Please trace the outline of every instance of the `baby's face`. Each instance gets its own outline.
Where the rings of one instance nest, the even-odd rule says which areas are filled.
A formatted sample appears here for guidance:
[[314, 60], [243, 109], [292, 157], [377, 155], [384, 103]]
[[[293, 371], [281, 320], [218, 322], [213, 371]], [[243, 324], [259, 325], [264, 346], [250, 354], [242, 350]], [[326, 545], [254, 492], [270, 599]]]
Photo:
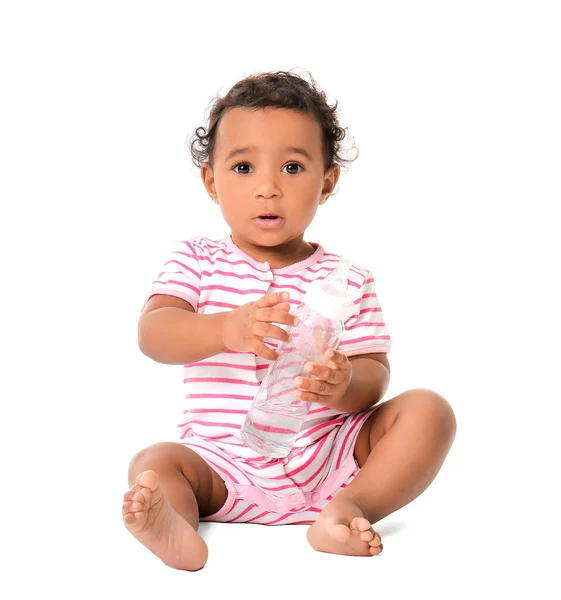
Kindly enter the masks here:
[[[304, 232], [313, 219], [317, 209], [333, 191], [339, 175], [338, 165], [325, 172], [320, 124], [312, 117], [291, 109], [268, 108], [256, 110], [238, 107], [229, 110], [222, 118], [218, 127], [213, 158], [213, 169], [206, 162], [202, 167], [202, 176], [207, 190], [220, 205], [224, 217], [231, 229], [234, 241], [270, 248], [302, 239]], [[263, 219], [260, 215], [275, 215], [275, 219]]]

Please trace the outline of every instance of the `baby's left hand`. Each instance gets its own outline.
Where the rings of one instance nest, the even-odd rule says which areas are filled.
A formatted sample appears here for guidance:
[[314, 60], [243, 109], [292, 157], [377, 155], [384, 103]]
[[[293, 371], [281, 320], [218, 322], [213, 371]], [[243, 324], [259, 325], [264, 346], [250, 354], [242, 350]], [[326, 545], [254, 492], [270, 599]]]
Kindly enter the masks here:
[[331, 365], [323, 365], [316, 363], [306, 363], [304, 370], [317, 378], [298, 377], [293, 380], [299, 390], [295, 392], [295, 396], [300, 400], [319, 403], [325, 406], [332, 407], [338, 403], [345, 393], [350, 383], [352, 374], [352, 366], [345, 354], [330, 348], [324, 353], [326, 358], [331, 361]]

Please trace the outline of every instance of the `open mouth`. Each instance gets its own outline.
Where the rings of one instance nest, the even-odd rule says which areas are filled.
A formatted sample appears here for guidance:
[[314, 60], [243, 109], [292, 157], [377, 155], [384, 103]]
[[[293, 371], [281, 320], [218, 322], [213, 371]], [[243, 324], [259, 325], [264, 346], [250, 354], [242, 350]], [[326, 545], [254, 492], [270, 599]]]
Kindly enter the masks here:
[[281, 226], [285, 219], [277, 215], [271, 214], [264, 214], [254, 218], [254, 221], [259, 227], [267, 229], [268, 228], [272, 228]]

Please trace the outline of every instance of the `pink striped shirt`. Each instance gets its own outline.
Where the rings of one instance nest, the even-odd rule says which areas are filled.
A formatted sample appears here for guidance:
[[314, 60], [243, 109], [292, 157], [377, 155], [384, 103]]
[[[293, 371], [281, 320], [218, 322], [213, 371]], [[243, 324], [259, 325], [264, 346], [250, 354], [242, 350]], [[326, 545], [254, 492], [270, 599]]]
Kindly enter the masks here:
[[[206, 440], [222, 456], [231, 458], [260, 481], [260, 487], [273, 492], [281, 492], [287, 476], [299, 486], [311, 489], [321, 481], [323, 471], [343, 461], [344, 443], [337, 444], [338, 455], [332, 456], [333, 442], [347, 414], [313, 403], [308, 416], [289, 456], [285, 459], [264, 459], [243, 444], [239, 435], [247, 412], [270, 363], [252, 352], [236, 352], [230, 351], [184, 366], [185, 406], [178, 426], [181, 441]], [[268, 263], [258, 262], [237, 247], [228, 234], [221, 241], [200, 237], [177, 243], [149, 291], [149, 297], [155, 294], [173, 295], [190, 303], [197, 313], [210, 314], [233, 309], [277, 291], [289, 291], [291, 311], [300, 304], [308, 284], [313, 280], [325, 278], [337, 265], [340, 255], [326, 252], [320, 244], [313, 243], [316, 252], [305, 260], [279, 269], [271, 269]], [[338, 349], [348, 356], [360, 354], [390, 351], [391, 343], [374, 287], [372, 272], [353, 263], [349, 272], [348, 287], [355, 292], [355, 312], [345, 323], [345, 331]], [[264, 338], [270, 348], [277, 348], [278, 340]]]

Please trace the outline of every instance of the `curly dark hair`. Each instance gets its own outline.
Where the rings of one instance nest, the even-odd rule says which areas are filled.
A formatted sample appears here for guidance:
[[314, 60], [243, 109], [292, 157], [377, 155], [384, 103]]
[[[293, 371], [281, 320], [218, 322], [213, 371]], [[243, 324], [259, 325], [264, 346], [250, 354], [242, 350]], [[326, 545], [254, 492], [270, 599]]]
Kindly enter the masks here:
[[189, 139], [191, 155], [194, 164], [199, 168], [204, 161], [212, 164], [217, 128], [222, 117], [228, 109], [236, 107], [260, 108], [271, 107], [288, 108], [309, 114], [315, 117], [321, 126], [326, 170], [335, 163], [345, 168], [358, 157], [358, 149], [353, 145], [357, 152], [353, 158], [347, 159], [342, 156], [342, 143], [347, 133], [347, 128], [342, 128], [339, 124], [337, 114], [337, 102], [332, 106], [328, 105], [325, 93], [319, 89], [316, 82], [308, 72], [309, 82], [298, 75], [285, 71], [275, 71], [251, 75], [236, 83], [225, 96], [216, 98], [211, 102], [207, 128], [198, 126]]

